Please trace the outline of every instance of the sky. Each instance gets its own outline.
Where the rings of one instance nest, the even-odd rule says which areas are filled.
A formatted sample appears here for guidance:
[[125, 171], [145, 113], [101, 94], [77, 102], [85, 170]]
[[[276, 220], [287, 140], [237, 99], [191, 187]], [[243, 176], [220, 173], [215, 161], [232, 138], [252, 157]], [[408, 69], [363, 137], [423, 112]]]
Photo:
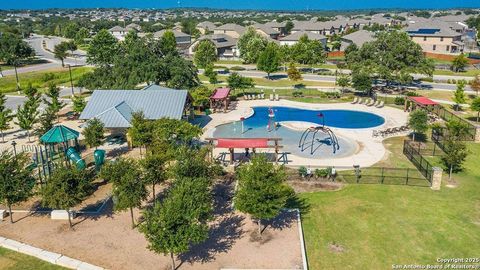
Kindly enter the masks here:
[[0, 9], [33, 9], [56, 8], [88, 8], [111, 7], [140, 8], [149, 8], [202, 7], [232, 9], [251, 9], [274, 10], [339, 10], [362, 9], [389, 8], [400, 8], [421, 9], [428, 8], [437, 9], [463, 7], [480, 7], [480, 0], [337, 0], [333, 1], [329, 0], [265, 0], [161, 0], [75, 0], [71, 1], [59, 0], [0, 0]]

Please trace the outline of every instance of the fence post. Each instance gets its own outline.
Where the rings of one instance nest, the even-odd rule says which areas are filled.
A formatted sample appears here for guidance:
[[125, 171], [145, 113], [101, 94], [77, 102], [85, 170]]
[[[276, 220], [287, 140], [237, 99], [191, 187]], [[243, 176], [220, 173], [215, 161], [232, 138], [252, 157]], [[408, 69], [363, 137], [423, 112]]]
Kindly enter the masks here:
[[384, 181], [384, 167], [382, 167], [382, 169], [381, 174], [382, 172], [381, 177], [381, 182], [383, 185]]
[[408, 185], [409, 175], [409, 168], [407, 168], [406, 182], [406, 185]]
[[432, 169], [433, 173], [432, 176], [431, 189], [434, 190], [440, 190], [441, 188], [442, 177], [443, 171], [441, 168], [437, 167], [433, 167]]

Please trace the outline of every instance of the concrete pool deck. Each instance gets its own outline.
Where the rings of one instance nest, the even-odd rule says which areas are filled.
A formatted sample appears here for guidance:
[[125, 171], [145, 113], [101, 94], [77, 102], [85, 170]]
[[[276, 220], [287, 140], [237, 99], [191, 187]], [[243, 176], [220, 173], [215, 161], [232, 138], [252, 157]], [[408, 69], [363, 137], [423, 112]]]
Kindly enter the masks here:
[[[215, 113], [210, 115], [211, 121], [204, 128], [204, 133], [202, 139], [212, 137], [214, 131], [217, 126], [235, 121], [239, 121], [240, 117], [249, 117], [252, 113], [252, 107], [263, 106], [279, 106], [315, 110], [339, 109], [360, 111], [373, 113], [383, 117], [385, 119], [385, 123], [379, 126], [372, 128], [355, 129], [331, 128], [338, 136], [347, 138], [357, 143], [357, 151], [352, 155], [344, 157], [334, 158], [309, 158], [297, 156], [293, 154], [288, 154], [288, 166], [327, 166], [350, 167], [354, 165], [359, 165], [363, 167], [371, 166], [385, 158], [386, 150], [381, 142], [385, 139], [381, 137], [376, 138], [372, 137], [373, 130], [379, 130], [401, 126], [407, 124], [408, 114], [402, 110], [390, 107], [376, 108], [359, 104], [341, 103], [311, 104], [285, 100], [276, 101], [264, 100], [250, 100], [248, 101], [238, 101], [237, 108], [227, 113]], [[214, 155], [216, 156], [227, 151], [227, 149], [214, 149]], [[273, 153], [273, 149], [258, 149], [257, 152], [266, 153]], [[312, 126], [311, 124], [304, 124], [305, 127]], [[299, 125], [295, 122], [295, 126]]]

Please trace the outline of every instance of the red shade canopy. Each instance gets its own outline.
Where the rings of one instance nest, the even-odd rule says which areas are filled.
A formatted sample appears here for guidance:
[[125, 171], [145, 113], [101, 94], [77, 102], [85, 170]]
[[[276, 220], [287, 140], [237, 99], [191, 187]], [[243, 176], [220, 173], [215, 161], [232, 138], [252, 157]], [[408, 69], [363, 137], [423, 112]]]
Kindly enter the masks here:
[[264, 138], [260, 139], [219, 139], [218, 138], [216, 147], [219, 148], [268, 148], [268, 139], [262, 139]]
[[229, 88], [217, 88], [214, 93], [211, 97], [211, 99], [215, 99], [219, 100], [227, 98], [229, 94], [230, 90]]
[[438, 103], [433, 101], [430, 99], [426, 97], [421, 96], [419, 97], [409, 97], [409, 99], [420, 105], [426, 106], [433, 105], [438, 105]]

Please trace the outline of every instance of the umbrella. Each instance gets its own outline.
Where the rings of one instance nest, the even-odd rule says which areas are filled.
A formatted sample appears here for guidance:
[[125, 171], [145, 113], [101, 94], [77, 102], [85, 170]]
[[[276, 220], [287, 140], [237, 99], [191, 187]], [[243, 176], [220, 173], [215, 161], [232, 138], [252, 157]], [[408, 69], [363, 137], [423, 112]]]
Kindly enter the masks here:
[[64, 143], [70, 140], [73, 140], [78, 138], [79, 136], [79, 132], [67, 127], [63, 125], [58, 125], [56, 126], [55, 126], [43, 135], [40, 137], [41, 142], [49, 144], [58, 143]]

